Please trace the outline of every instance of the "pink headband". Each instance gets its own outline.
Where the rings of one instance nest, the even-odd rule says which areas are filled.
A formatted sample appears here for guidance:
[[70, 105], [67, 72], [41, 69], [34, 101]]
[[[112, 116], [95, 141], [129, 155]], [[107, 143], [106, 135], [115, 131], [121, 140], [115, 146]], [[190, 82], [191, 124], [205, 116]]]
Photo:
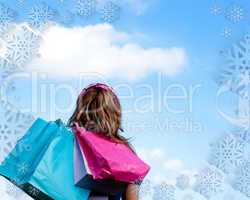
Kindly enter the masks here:
[[85, 88], [81, 91], [80, 96], [84, 96], [89, 89], [94, 88], [99, 88], [104, 89], [104, 90], [113, 92], [116, 97], [116, 99], [118, 99], [116, 95], [115, 94], [114, 90], [109, 86], [105, 84], [101, 83], [94, 83], [96, 84], [91, 84]]

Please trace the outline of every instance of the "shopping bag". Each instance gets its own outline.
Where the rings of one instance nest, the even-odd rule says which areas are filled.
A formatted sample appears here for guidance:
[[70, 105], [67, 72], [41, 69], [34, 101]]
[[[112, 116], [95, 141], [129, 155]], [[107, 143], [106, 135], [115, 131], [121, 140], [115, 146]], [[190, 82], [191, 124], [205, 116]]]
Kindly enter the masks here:
[[[0, 175], [4, 176], [9, 179], [14, 181], [18, 185], [31, 185], [48, 196], [52, 199], [61, 200], [87, 200], [89, 195], [89, 191], [79, 187], [75, 187], [73, 173], [73, 144], [74, 136], [72, 132], [64, 126], [61, 120], [58, 120], [54, 122], [47, 122], [42, 119], [37, 119], [32, 126], [23, 137], [17, 143], [17, 144], [13, 150], [7, 157], [4, 162], [0, 166]], [[24, 148], [28, 144], [30, 148]]]
[[74, 136], [71, 130], [62, 125], [53, 140], [51, 142], [44, 155], [42, 160], [39, 163], [36, 169], [30, 179], [29, 183], [30, 183], [47, 194], [54, 199], [59, 200], [87, 200], [89, 196], [90, 191], [76, 186], [74, 184], [74, 171], [73, 156], [74, 140]]
[[0, 174], [6, 177], [11, 180], [13, 180], [18, 184], [23, 184], [27, 182], [33, 173], [44, 154], [48, 147], [48, 146], [53, 139], [56, 134], [58, 127], [57, 123], [53, 122], [47, 122], [39, 117], [32, 125], [23, 137], [17, 141], [17, 143], [15, 147], [0, 165]]
[[75, 185], [89, 190], [92, 191], [98, 192], [107, 195], [114, 195], [121, 196], [121, 195], [126, 189], [128, 184], [124, 182], [117, 181], [110, 179], [106, 179], [94, 180], [89, 169], [84, 155], [82, 151], [81, 153], [80, 147], [77, 141], [77, 139], [75, 139], [74, 144], [74, 181]]
[[101, 179], [111, 179], [124, 182], [131, 183], [142, 181], [146, 175], [149, 171], [150, 167], [144, 162], [126, 145], [122, 143], [116, 142], [111, 140], [102, 134], [97, 133], [89, 131], [75, 123], [74, 130], [75, 134], [81, 150], [84, 154], [89, 168], [94, 179], [100, 180]]

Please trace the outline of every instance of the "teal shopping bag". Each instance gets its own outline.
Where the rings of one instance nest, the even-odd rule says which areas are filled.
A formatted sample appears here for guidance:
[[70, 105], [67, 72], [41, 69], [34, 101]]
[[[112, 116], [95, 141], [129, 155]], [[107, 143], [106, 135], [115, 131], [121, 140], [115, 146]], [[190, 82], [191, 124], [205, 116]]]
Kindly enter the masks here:
[[75, 186], [74, 183], [73, 148], [74, 140], [74, 136], [71, 131], [61, 125], [61, 129], [52, 141], [42, 159], [36, 169], [30, 180], [30, 183], [42, 191], [50, 196], [54, 199], [63, 200], [87, 200], [89, 195], [89, 191]]
[[49, 144], [56, 134], [58, 127], [57, 123], [53, 122], [47, 122], [39, 118], [33, 123], [33, 124], [22, 138], [18, 140], [16, 146], [0, 165], [0, 174], [6, 177], [11, 180], [15, 181], [18, 184], [22, 184], [27, 182], [39, 163], [47, 148]]
[[17, 144], [13, 150], [7, 157], [4, 162], [0, 166], [0, 174], [20, 185], [29, 183], [45, 194], [56, 200], [87, 200], [89, 195], [89, 191], [84, 189], [80, 188], [74, 186], [73, 169], [73, 143], [74, 138], [71, 130], [66, 128], [60, 120], [53, 122], [47, 122], [42, 119], [37, 119], [32, 126], [23, 137], [17, 143]]

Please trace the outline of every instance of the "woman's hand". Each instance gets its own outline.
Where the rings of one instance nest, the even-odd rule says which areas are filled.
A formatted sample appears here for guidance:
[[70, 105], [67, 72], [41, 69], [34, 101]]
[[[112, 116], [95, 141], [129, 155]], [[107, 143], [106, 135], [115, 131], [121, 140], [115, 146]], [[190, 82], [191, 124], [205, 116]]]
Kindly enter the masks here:
[[126, 191], [126, 200], [138, 200], [138, 195], [139, 185], [131, 184], [129, 184]]

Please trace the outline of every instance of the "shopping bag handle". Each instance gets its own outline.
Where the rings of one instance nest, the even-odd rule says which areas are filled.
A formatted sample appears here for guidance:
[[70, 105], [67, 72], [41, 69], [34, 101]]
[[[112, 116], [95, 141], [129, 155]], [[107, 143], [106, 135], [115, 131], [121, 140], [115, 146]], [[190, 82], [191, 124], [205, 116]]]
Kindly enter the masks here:
[[80, 129], [84, 130], [80, 132], [83, 132], [84, 131], [85, 133], [86, 129], [84, 127], [80, 127], [78, 122], [74, 122], [73, 125], [73, 129], [75, 134], [77, 134], [78, 130]]
[[59, 126], [63, 126], [64, 125], [63, 121], [59, 118], [60, 119], [55, 120], [55, 123]]

